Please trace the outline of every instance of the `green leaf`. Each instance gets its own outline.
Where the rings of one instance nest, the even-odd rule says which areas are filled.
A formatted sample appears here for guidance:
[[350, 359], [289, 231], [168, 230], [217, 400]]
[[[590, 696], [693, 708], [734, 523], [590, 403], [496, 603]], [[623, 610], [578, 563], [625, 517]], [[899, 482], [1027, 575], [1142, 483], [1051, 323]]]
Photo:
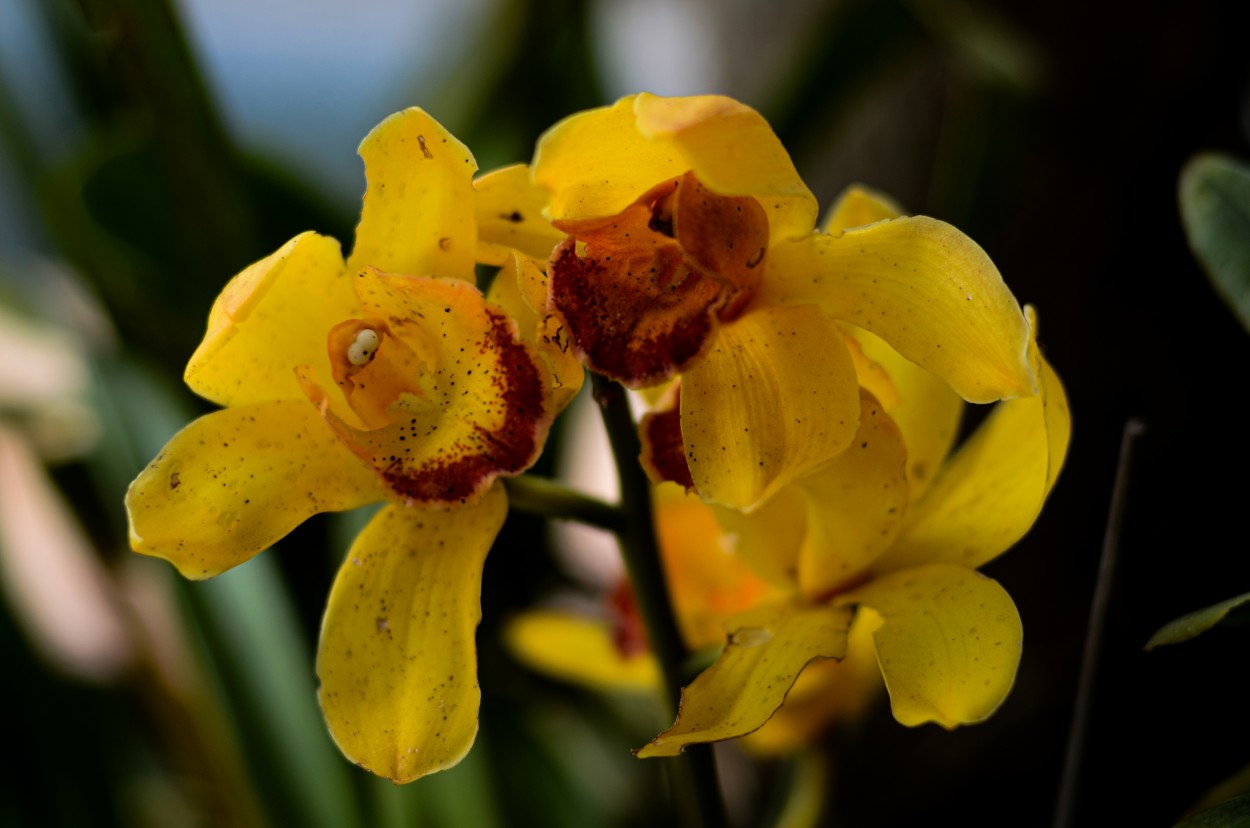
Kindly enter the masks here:
[[[1159, 629], [1146, 644], [1145, 649], [1149, 651], [1158, 646], [1179, 643], [1190, 639], [1206, 631], [1221, 621], [1232, 612], [1245, 605], [1250, 604], [1250, 592], [1196, 611], [1176, 619]], [[1250, 613], [1236, 613], [1240, 615]]]
[[1228, 801], [1189, 817], [1176, 824], [1173, 828], [1250, 828], [1250, 795], [1246, 795]]
[[1250, 166], [1229, 157], [1215, 154], [1201, 154], [1191, 159], [1182, 170], [1179, 182], [1179, 201], [1182, 221], [1190, 247], [1217, 292], [1246, 328], [1250, 331]]

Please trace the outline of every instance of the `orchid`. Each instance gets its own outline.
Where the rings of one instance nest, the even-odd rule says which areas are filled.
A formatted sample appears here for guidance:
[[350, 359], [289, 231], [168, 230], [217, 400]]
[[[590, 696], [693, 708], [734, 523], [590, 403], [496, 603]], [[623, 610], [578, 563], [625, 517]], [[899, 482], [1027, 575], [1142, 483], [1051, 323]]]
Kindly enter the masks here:
[[1036, 378], [1028, 359], [1029, 329], [1019, 306], [985, 252], [956, 228], [928, 217], [900, 217], [833, 234], [815, 230], [816, 202], [763, 117], [747, 106], [718, 95], [669, 99], [643, 94], [566, 118], [541, 137], [530, 171], [532, 186], [546, 192], [545, 215], [566, 237], [549, 256], [546, 310], [589, 369], [633, 387], [653, 387], [679, 378], [673, 402], [682, 443], [673, 478], [691, 485], [708, 501], [746, 512], [761, 506], [785, 486], [815, 471], [852, 446], [860, 425], [861, 405], [853, 347], [845, 344], [839, 320], [878, 335], [904, 356], [936, 375], [969, 402], [986, 402], [1036, 394]]
[[300, 235], [232, 279], [212, 307], [205, 337], [185, 370], [189, 388], [222, 407], [180, 430], [132, 483], [126, 498], [133, 549], [171, 561], [188, 578], [208, 578], [243, 563], [314, 514], [385, 502], [349, 550], [329, 596], [317, 656], [321, 706], [332, 735], [346, 756], [374, 773], [402, 782], [456, 764], [476, 738], [479, 697], [474, 643], [483, 563], [508, 510], [499, 478], [520, 474], [538, 458], [557, 407], [553, 366], [532, 329], [523, 329], [497, 304], [487, 301], [475, 285], [478, 198], [471, 179], [477, 164], [466, 148], [422, 110], [413, 108], [382, 121], [361, 144], [368, 184], [354, 248], [345, 261], [335, 241], [312, 232]]
[[[951, 454], [962, 403], [945, 383], [864, 330], [849, 330], [863, 353], [860, 425], [851, 447], [818, 470], [794, 482], [751, 513], [714, 506], [721, 525], [734, 536], [736, 552], [787, 597], [751, 608], [727, 621], [728, 642], [718, 661], [684, 690], [677, 722], [638, 752], [639, 756], [673, 755], [692, 743], [738, 737], [760, 728], [786, 700], [790, 687], [809, 664], [846, 657], [849, 630], [870, 631], [895, 718], [908, 726], [932, 721], [948, 728], [984, 720], [1003, 702], [1014, 681], [1023, 636], [1019, 615], [1005, 589], [975, 570], [1009, 548], [1031, 528], [1064, 462], [1070, 433], [1070, 414], [1062, 383], [1036, 347], [1036, 315], [1028, 308], [1029, 356], [1039, 393], [1001, 402], [963, 444]], [[861, 190], [851, 190], [831, 216], [831, 233], [842, 231], [842, 222], [893, 211], [892, 206]]]

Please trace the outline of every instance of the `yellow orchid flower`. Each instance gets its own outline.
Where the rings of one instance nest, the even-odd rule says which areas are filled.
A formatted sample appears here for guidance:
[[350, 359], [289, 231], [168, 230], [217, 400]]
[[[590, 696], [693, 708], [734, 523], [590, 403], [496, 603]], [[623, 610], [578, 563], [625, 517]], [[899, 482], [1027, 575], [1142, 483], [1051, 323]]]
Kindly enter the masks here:
[[[706, 500], [744, 511], [758, 507], [788, 484], [816, 471], [853, 444], [861, 414], [855, 356], [837, 325], [839, 321], [865, 328], [941, 379], [969, 402], [989, 402], [1037, 393], [1029, 352], [1029, 333], [1022, 311], [985, 252], [956, 228], [928, 217], [898, 217], [835, 233], [815, 231], [816, 202], [764, 118], [741, 103], [717, 95], [668, 99], [642, 93], [565, 119], [541, 136], [527, 182], [519, 172], [509, 172], [516, 195], [500, 204], [525, 202], [525, 209], [497, 211], [492, 234], [506, 244], [507, 218], [543, 212], [566, 237], [549, 256], [546, 306], [553, 327], [591, 369], [633, 387], [650, 387], [681, 375], [677, 408], [690, 482]], [[543, 251], [553, 237], [546, 230], [536, 248]]]
[[[812, 473], [789, 484], [752, 513], [713, 506], [721, 525], [735, 537], [737, 553], [787, 597], [753, 607], [728, 621], [728, 643], [717, 662], [684, 690], [677, 722], [638, 752], [639, 756], [674, 755], [688, 744], [743, 736], [761, 727], [783, 703], [801, 671], [847, 654], [849, 634], [870, 632], [896, 719], [909, 726], [932, 721], [948, 728], [984, 720], [1001, 704], [1014, 682], [1023, 630], [1013, 602], [998, 584], [975, 570], [1020, 540], [1033, 524], [1064, 462], [1070, 434], [1070, 416], [1063, 386], [1035, 345], [1036, 316], [1027, 308], [1030, 335], [1028, 351], [1039, 393], [1001, 402], [956, 452], [950, 453], [962, 404], [943, 380], [903, 357], [879, 338], [861, 329], [849, 331], [860, 350], [861, 414], [852, 447]], [[892, 212], [891, 206], [860, 190], [851, 190], [830, 219], [833, 232], [867, 212]]]
[[424, 112], [413, 108], [384, 120], [360, 144], [369, 184], [352, 254], [344, 261], [336, 241], [305, 232], [233, 278], [212, 307], [206, 336], [186, 367], [185, 380], [195, 392], [224, 407], [191, 423], [139, 474], [126, 495], [133, 549], [167, 559], [189, 578], [209, 578], [249, 559], [314, 514], [388, 501], [354, 542], [334, 582], [321, 630], [317, 659], [320, 703], [334, 739], [348, 759], [400, 783], [456, 764], [475, 741], [479, 700], [474, 635], [479, 619], [482, 565], [507, 512], [507, 498], [497, 478], [521, 473], [538, 458], [557, 405], [553, 368], [528, 327], [523, 331], [503, 309], [485, 299], [474, 284], [479, 200], [471, 180], [477, 164], [465, 147]]
[[[663, 691], [659, 667], [648, 647], [641, 620], [627, 581], [622, 580], [615, 589], [603, 596], [597, 614], [583, 606], [538, 608], [518, 615], [506, 627], [506, 639], [512, 653], [527, 666], [551, 676], [597, 690], [659, 694]], [[689, 651], [698, 651], [724, 645], [725, 623], [740, 611], [784, 595], [753, 572], [732, 551], [711, 507], [673, 483], [661, 483], [654, 492], [655, 519], [663, 562], [683, 642]], [[852, 629], [846, 658], [813, 663], [802, 673], [782, 707], [763, 728], [749, 735], [743, 745], [759, 755], [783, 754], [808, 741], [834, 720], [850, 718], [860, 713], [882, 688], [868, 623], [857, 623]]]

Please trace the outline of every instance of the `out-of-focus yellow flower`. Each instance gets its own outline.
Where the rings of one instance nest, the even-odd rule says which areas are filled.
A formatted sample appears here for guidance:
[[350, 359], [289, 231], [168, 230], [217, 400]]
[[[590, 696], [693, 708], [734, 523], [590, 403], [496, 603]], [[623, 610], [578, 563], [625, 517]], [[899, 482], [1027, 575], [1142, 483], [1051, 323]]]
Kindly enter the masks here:
[[[815, 660], [845, 656], [850, 626], [868, 624], [896, 719], [909, 726], [934, 721], [948, 728], [984, 720], [1001, 704], [1014, 681], [1022, 640], [1021, 620], [1007, 592], [975, 569], [1009, 548], [1031, 528], [1064, 462], [1070, 433], [1070, 416], [1063, 386], [1030, 337], [1028, 354], [1039, 393], [999, 403], [967, 441], [950, 454], [962, 404], [944, 381], [911, 362], [873, 335], [858, 328], [850, 332], [861, 349], [861, 416], [851, 447], [817, 470], [788, 485], [751, 514], [714, 506], [721, 525], [736, 536], [736, 552], [787, 597], [759, 605], [730, 619], [728, 644], [717, 662], [685, 689], [677, 722], [640, 751], [639, 756], [673, 755], [689, 744], [742, 736], [761, 727], [779, 706], [804, 667]], [[864, 210], [889, 212], [890, 206], [861, 191], [852, 190], [835, 211], [831, 224], [835, 230]], [[1029, 330], [1036, 332], [1036, 318], [1028, 309]]]
[[224, 408], [197, 420], [178, 433], [132, 483], [126, 499], [134, 550], [167, 559], [189, 578], [207, 578], [244, 562], [315, 513], [389, 501], [357, 538], [335, 580], [322, 627], [317, 660], [321, 705], [333, 737], [348, 758], [379, 775], [403, 782], [457, 763], [475, 740], [479, 700], [474, 635], [479, 618], [482, 563], [504, 519], [508, 502], [497, 477], [520, 474], [538, 458], [557, 405], [553, 367], [531, 328], [522, 329], [500, 306], [485, 299], [474, 284], [478, 242], [473, 157], [465, 147], [419, 108], [383, 120], [360, 145], [369, 183], [353, 251], [345, 262], [335, 240], [305, 232], [233, 278], [212, 307], [207, 333], [185, 370], [189, 387]]
[[770, 127], [757, 112], [735, 101], [715, 96], [668, 99], [642, 94], [569, 117], [541, 137], [528, 180], [511, 170], [515, 202], [527, 198], [531, 212], [540, 209], [534, 186], [546, 192], [545, 214], [567, 237], [549, 257], [546, 307], [553, 336], [563, 336], [591, 369], [634, 387], [652, 386], [681, 375], [676, 400], [688, 480], [706, 500], [740, 510], [755, 509], [788, 484], [817, 470], [853, 444], [861, 412], [855, 357], [836, 321], [851, 323], [878, 335], [905, 356], [930, 371], [970, 402], [986, 402], [1036, 394], [1027, 322], [986, 253], [954, 227], [927, 217], [893, 218], [834, 233], [815, 231], [817, 205]]

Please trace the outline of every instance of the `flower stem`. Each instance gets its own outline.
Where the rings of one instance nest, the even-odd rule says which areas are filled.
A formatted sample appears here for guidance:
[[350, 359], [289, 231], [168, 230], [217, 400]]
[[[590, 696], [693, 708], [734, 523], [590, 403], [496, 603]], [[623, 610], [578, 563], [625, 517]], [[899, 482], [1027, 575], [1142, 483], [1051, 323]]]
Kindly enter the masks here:
[[626, 519], [622, 509], [572, 489], [548, 478], [528, 474], [517, 477], [503, 479], [511, 508], [546, 518], [572, 520], [617, 533], [623, 529]]
[[[674, 718], [679, 707], [682, 687], [693, 677], [687, 675], [686, 664], [690, 655], [681, 637], [664, 573], [653, 519], [651, 485], [639, 462], [641, 446], [624, 387], [592, 372], [593, 391], [609, 438], [617, 468], [621, 494], [620, 507], [624, 520], [616, 531], [630, 579], [647, 632], [650, 647], [660, 665], [665, 685], [665, 699], [668, 715]], [[712, 828], [727, 824], [719, 787], [714, 756], [710, 745], [695, 745], [672, 761], [674, 791], [684, 812], [682, 824]]]

